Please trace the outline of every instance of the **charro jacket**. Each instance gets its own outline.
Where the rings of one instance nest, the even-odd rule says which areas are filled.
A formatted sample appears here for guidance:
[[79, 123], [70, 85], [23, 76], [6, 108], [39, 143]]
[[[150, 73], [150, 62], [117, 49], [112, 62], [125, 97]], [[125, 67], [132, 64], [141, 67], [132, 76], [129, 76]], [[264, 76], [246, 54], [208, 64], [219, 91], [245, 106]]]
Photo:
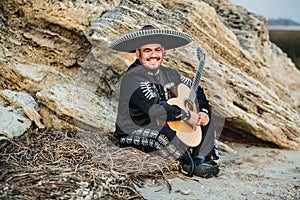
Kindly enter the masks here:
[[[117, 118], [115, 128], [114, 136], [118, 138], [123, 137], [142, 127], [147, 128], [147, 126], [152, 127], [157, 125], [157, 121], [167, 121], [180, 120], [186, 111], [175, 105], [171, 105], [167, 103], [168, 99], [172, 98], [176, 96], [176, 88], [181, 83], [191, 87], [192, 81], [178, 73], [176, 70], [169, 67], [161, 66], [156, 71], [151, 71], [142, 65], [138, 59], [132, 64], [131, 64], [121, 81]], [[196, 94], [199, 111], [206, 112], [209, 116], [209, 103], [204, 93], [203, 89], [199, 86]]]

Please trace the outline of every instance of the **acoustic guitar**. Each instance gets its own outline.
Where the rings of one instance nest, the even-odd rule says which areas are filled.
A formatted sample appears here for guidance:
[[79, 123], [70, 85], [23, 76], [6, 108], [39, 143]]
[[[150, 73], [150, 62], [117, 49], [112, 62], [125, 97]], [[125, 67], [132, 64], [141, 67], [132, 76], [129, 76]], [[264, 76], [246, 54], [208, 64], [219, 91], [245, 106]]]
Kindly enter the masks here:
[[[191, 111], [198, 112], [198, 110], [195, 103], [196, 99], [196, 92], [198, 88], [203, 70], [205, 62], [205, 58], [206, 56], [204, 50], [200, 48], [197, 48], [197, 57], [200, 62], [199, 66], [192, 84], [191, 88], [190, 88], [183, 84], [179, 84], [177, 87], [177, 97], [169, 99], [167, 102], [172, 105], [176, 105], [183, 109]], [[202, 137], [202, 132], [200, 126], [193, 127], [192, 125], [185, 121], [181, 120], [182, 121], [168, 121], [167, 123], [170, 128], [175, 131], [178, 138], [185, 144], [191, 147], [194, 147], [200, 144]]]

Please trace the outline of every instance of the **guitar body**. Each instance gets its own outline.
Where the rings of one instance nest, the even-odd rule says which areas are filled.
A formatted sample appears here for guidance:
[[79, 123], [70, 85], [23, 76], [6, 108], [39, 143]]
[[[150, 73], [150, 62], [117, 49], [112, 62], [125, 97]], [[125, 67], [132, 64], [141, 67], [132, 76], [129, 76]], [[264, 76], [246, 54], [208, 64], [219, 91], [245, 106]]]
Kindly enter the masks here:
[[[191, 147], [194, 147], [200, 144], [202, 137], [202, 133], [200, 125], [193, 128], [193, 127], [185, 122], [185, 121], [180, 120], [182, 121], [171, 121], [167, 122], [170, 128], [175, 131], [178, 138], [185, 144]], [[197, 112], [198, 112], [196, 106], [192, 104], [193, 108], [187, 108], [185, 104], [186, 101], [188, 100], [189, 94], [191, 90], [190, 88], [183, 84], [179, 84], [177, 88], [177, 98], [172, 98], [167, 101], [170, 105], [176, 105], [183, 109], [192, 111]]]

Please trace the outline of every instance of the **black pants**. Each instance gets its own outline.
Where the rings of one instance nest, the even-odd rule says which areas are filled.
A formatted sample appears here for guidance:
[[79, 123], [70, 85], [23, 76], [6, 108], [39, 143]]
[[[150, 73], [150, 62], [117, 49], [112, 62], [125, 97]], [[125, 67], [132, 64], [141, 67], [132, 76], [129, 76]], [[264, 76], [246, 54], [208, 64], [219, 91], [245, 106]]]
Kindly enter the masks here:
[[176, 132], [171, 129], [167, 127], [157, 126], [153, 126], [150, 128], [140, 128], [134, 131], [126, 137], [122, 137], [119, 141], [121, 146], [125, 147], [130, 146], [134, 147], [147, 153], [151, 153], [163, 156], [163, 157], [175, 160], [180, 159], [185, 153], [187, 149], [190, 149], [194, 158], [212, 156], [216, 159], [218, 158], [218, 154], [216, 142], [216, 136], [214, 124], [210, 122], [207, 126], [201, 127], [202, 131], [202, 139], [199, 145], [195, 147], [189, 147], [180, 141], [176, 136]]

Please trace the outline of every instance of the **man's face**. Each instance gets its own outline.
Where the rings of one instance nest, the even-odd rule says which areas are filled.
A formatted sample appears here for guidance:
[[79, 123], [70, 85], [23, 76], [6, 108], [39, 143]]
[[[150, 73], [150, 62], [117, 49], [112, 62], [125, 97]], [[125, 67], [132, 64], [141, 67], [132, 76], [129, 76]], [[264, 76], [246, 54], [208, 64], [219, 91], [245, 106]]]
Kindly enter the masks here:
[[163, 61], [164, 49], [161, 45], [162, 44], [148, 44], [141, 46], [139, 50], [136, 50], [136, 55], [144, 66], [149, 69], [157, 69]]

